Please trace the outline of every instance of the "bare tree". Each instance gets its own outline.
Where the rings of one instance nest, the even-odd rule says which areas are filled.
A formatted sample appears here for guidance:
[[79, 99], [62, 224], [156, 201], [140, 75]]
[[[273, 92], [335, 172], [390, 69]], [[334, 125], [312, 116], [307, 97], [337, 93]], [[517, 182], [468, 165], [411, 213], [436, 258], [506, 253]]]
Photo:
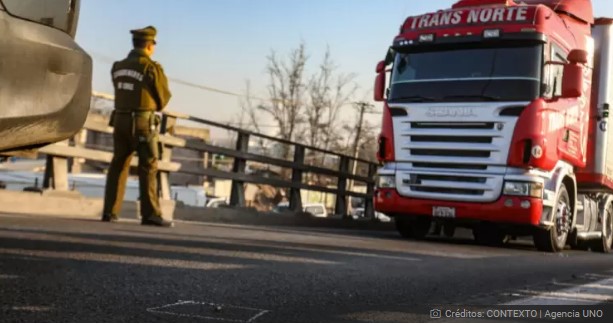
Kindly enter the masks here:
[[245, 86], [245, 96], [240, 98], [240, 103], [241, 111], [239, 117], [239, 127], [253, 131], [261, 134], [260, 122], [258, 120], [257, 113], [256, 109], [257, 107], [253, 102], [251, 87], [251, 82], [247, 79]]
[[360, 147], [358, 157], [364, 160], [375, 161], [378, 147], [378, 132], [380, 128], [378, 125], [374, 125], [366, 121], [362, 133], [362, 138], [360, 143]]
[[[241, 125], [247, 125], [247, 128], [260, 132], [260, 126], [264, 120], [270, 119], [277, 127], [277, 136], [327, 150], [338, 146], [339, 142], [344, 136], [342, 128], [338, 121], [341, 108], [350, 102], [358, 88], [354, 81], [355, 74], [339, 73], [338, 67], [332, 59], [330, 48], [327, 48], [322, 60], [315, 72], [310, 75], [306, 70], [308, 59], [304, 43], [301, 43], [298, 47], [292, 50], [286, 59], [279, 58], [275, 50], [268, 56], [266, 70], [269, 79], [268, 86], [268, 100], [263, 100], [257, 105], [253, 103], [249, 84], [247, 84], [247, 94], [241, 102]], [[286, 159], [290, 158], [290, 147], [282, 146], [281, 156]], [[312, 153], [306, 157], [312, 161], [320, 158]], [[323, 165], [325, 161], [325, 156], [321, 155], [321, 160], [314, 163]]]
[[[297, 48], [293, 50], [289, 56], [287, 61], [279, 59], [274, 51], [268, 57], [267, 71], [269, 78], [268, 93], [271, 101], [259, 105], [258, 110], [265, 112], [273, 118], [274, 122], [278, 124], [278, 136], [285, 139], [294, 140], [300, 125], [303, 121], [303, 113], [305, 106], [305, 95], [306, 91], [305, 78], [305, 66], [308, 59], [306, 55], [305, 46], [302, 42]], [[282, 157], [286, 159], [289, 158], [290, 148], [283, 144]]]
[[349, 123], [345, 123], [341, 128], [344, 134], [342, 141], [334, 145], [333, 149], [346, 155], [353, 156], [366, 160], [375, 160], [376, 154], [378, 137], [377, 133], [381, 126], [368, 122], [365, 118], [365, 114], [379, 114], [371, 105], [365, 102], [357, 102], [354, 106], [355, 113], [354, 120]]
[[[251, 88], [251, 84], [249, 80], [246, 80], [245, 95], [240, 98], [240, 104], [241, 110], [238, 116], [238, 122], [235, 122], [239, 128], [249, 130], [258, 133], [263, 134], [261, 124], [262, 118], [258, 116], [258, 105], [254, 104]], [[260, 152], [266, 152], [268, 143], [265, 139], [260, 137], [255, 142]], [[234, 139], [237, 134], [233, 131]]]
[[[355, 74], [345, 74], [337, 72], [338, 66], [332, 61], [330, 49], [331, 48], [327, 47], [323, 60], [319, 67], [318, 71], [314, 74], [309, 83], [310, 105], [306, 112], [308, 124], [308, 144], [312, 146], [319, 147], [328, 150], [332, 142], [339, 140], [338, 128], [338, 117], [341, 107], [349, 103], [350, 99], [354, 95], [358, 88], [356, 84], [352, 82], [355, 78]], [[323, 155], [320, 164], [323, 165], [325, 161]]]

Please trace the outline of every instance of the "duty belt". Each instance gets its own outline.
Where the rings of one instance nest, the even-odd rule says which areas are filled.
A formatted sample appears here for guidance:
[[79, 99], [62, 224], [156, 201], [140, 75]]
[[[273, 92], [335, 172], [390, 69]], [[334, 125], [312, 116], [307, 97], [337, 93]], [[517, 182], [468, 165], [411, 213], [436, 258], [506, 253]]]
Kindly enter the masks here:
[[140, 116], [144, 116], [148, 115], [153, 114], [156, 112], [152, 110], [133, 110], [129, 111], [123, 110], [116, 110], [114, 111], [118, 114], [128, 114], [132, 116], [133, 117]]
[[136, 131], [136, 124], [135, 117], [139, 116], [144, 117], [149, 116], [149, 117], [153, 114], [155, 114], [155, 111], [151, 110], [120, 110], [116, 109], [113, 111], [117, 114], [124, 115], [130, 115], [132, 118], [132, 124], [131, 135], [135, 137]]

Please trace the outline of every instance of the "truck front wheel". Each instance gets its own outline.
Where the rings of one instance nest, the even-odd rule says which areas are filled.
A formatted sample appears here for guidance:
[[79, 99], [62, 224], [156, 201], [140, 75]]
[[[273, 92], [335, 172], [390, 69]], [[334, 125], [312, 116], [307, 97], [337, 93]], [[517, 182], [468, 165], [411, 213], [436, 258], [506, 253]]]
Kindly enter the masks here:
[[431, 225], [431, 220], [425, 217], [421, 217], [413, 219], [404, 219], [396, 216], [395, 221], [396, 227], [398, 231], [402, 237], [407, 238], [422, 239], [426, 237], [429, 232]]
[[539, 251], [552, 252], [558, 252], [563, 251], [566, 245], [572, 222], [572, 211], [568, 192], [564, 184], [562, 184], [557, 197], [556, 203], [552, 211], [553, 213], [553, 226], [548, 229], [538, 229], [533, 237], [535, 246]]

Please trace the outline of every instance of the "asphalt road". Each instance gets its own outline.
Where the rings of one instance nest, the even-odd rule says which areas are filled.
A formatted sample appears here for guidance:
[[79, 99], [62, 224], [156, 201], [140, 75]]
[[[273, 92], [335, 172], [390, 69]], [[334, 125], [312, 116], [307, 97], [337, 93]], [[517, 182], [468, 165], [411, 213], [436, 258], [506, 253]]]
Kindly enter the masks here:
[[247, 226], [220, 224], [179, 223], [172, 229], [143, 227], [134, 222], [106, 224], [95, 221], [13, 216], [0, 216], [0, 322], [345, 322], [389, 322], [430, 321], [430, 309], [440, 306], [487, 305], [538, 303], [605, 304], [613, 301], [613, 255], [574, 251], [558, 254], [539, 253], [529, 244], [515, 244], [500, 248], [488, 248], [475, 245], [468, 239], [408, 241], [399, 238], [395, 232]]

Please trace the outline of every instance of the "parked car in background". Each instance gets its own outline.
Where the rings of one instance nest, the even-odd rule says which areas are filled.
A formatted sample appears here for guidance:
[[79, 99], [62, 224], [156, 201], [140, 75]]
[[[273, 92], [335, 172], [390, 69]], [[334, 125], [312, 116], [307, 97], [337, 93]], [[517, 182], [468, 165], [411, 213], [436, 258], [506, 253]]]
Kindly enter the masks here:
[[174, 200], [182, 203], [187, 206], [199, 207], [203, 207], [207, 205], [207, 197], [205, 192], [202, 187], [193, 187], [171, 186], [171, 195]]
[[[359, 220], [357, 219], [365, 218], [365, 214], [364, 216], [365, 211], [364, 207], [357, 207], [359, 208], [354, 208], [351, 215], [354, 220]], [[390, 222], [391, 218], [388, 216], [382, 213], [378, 212], [375, 211], [374, 215], [374, 219], [379, 221], [382, 222]]]
[[326, 208], [324, 204], [318, 203], [313, 203], [311, 204], [307, 204], [303, 205], [303, 210], [304, 212], [309, 213], [317, 217], [323, 218], [328, 217], [328, 214]]
[[227, 198], [210, 198], [207, 202], [206, 207], [209, 208], [216, 208], [229, 206], [229, 199]]
[[280, 203], [274, 207], [273, 207], [271, 211], [275, 213], [281, 213], [290, 212], [289, 203], [283, 202], [284, 203]]
[[[303, 205], [303, 212], [311, 214], [316, 217], [323, 218], [328, 217], [328, 213], [326, 208], [324, 204], [318, 203], [308, 203]], [[282, 202], [275, 206], [272, 210], [273, 212], [278, 213], [290, 212], [289, 203], [287, 202]]]

